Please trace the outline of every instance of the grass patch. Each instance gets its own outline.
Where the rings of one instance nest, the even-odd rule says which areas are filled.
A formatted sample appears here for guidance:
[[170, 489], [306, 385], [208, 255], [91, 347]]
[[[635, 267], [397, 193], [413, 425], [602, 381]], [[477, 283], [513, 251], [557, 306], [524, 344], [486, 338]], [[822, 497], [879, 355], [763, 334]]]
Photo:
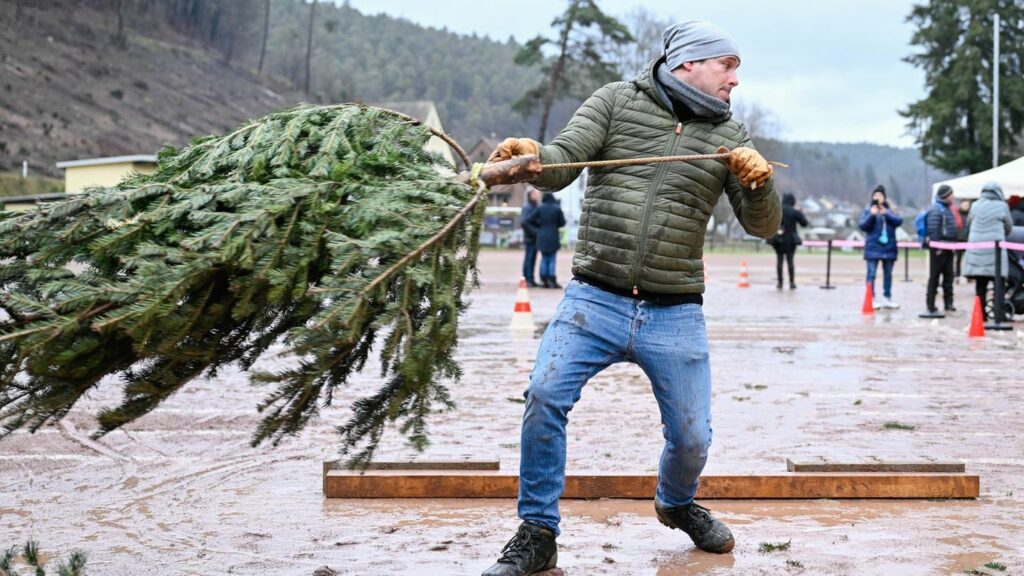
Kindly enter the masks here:
[[791, 540], [784, 543], [780, 542], [776, 543], [764, 542], [760, 543], [758, 550], [760, 554], [766, 554], [775, 552], [788, 551], [791, 545]]
[[796, 394], [805, 397], [809, 397], [810, 393], [805, 391], [800, 391], [802, 392], [796, 392]]
[[516, 403], [525, 404], [526, 401], [525, 398], [519, 397], [507, 397], [508, 401]]
[[856, 406], [862, 405], [862, 400], [859, 399], [855, 401], [854, 404]]
[[998, 562], [989, 562], [983, 565], [986, 569], [987, 568], [999, 571], [1007, 571], [1007, 566]]
[[759, 384], [755, 385], [751, 384], [744, 384], [744, 388], [748, 390], [764, 390], [768, 388], [768, 386], [767, 385]]
[[893, 421], [888, 421], [883, 426], [884, 429], [899, 430], [913, 430], [916, 428], [914, 425], [904, 424], [899, 422]]
[[30, 174], [28, 178], [22, 178], [20, 171], [0, 172], [0, 197], [34, 195], [64, 192], [64, 183], [62, 179]]
[[787, 567], [803, 569], [805, 567], [804, 566], [802, 562], [796, 560], [788, 559], [785, 563]]
[[747, 401], [751, 399], [751, 397], [749, 396], [735, 396], [734, 395], [733, 400], [738, 401]]

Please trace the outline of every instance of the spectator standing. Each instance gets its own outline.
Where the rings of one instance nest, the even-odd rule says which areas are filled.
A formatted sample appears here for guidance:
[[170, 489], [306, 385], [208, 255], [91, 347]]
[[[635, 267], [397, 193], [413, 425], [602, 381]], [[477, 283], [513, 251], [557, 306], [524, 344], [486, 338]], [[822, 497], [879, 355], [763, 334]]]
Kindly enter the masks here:
[[560, 234], [559, 229], [566, 224], [565, 216], [558, 202], [551, 192], [545, 192], [540, 206], [530, 219], [538, 227], [537, 247], [541, 254], [540, 275], [542, 286], [546, 288], [563, 288], [557, 283], [556, 272], [556, 260], [557, 252], [560, 246]]
[[1008, 200], [1008, 204], [1010, 208], [1012, 220], [1014, 226], [1024, 226], [1024, 201], [1018, 196], [1011, 196]]
[[[960, 201], [957, 209], [951, 209], [957, 230], [957, 242], [966, 242], [968, 233], [966, 225], [967, 216], [968, 216], [972, 202], [971, 200], [965, 199]], [[962, 262], [965, 252], [964, 250], [955, 250], [955, 267], [954, 282], [959, 285], [959, 278], [962, 274]]]
[[521, 226], [523, 230], [524, 246], [524, 258], [522, 275], [529, 287], [536, 287], [535, 274], [537, 254], [537, 241], [538, 229], [531, 219], [534, 214], [539, 209], [540, 191], [532, 187], [527, 194], [527, 200], [522, 209], [520, 217]]
[[808, 226], [808, 222], [805, 216], [796, 206], [796, 200], [794, 195], [790, 193], [784, 193], [782, 200], [782, 217], [779, 232], [769, 240], [776, 253], [777, 259], [777, 289], [781, 290], [783, 286], [783, 261], [786, 260], [790, 282], [789, 285], [790, 289], [796, 289], [794, 270], [795, 272], [794, 257], [796, 249], [802, 242], [797, 230], [798, 225], [804, 227]]
[[[1004, 241], [1013, 228], [1013, 222], [1008, 205], [1004, 198], [1001, 186], [995, 182], [990, 182], [984, 185], [979, 199], [972, 205], [967, 221], [969, 242]], [[977, 294], [984, 306], [988, 286], [995, 278], [995, 253], [994, 248], [969, 250], [965, 258], [964, 273], [965, 277], [974, 279]], [[1008, 272], [1008, 261], [1006, 251], [1001, 251], [1001, 270], [1004, 277]], [[987, 310], [983, 307], [985, 320], [988, 320]]]
[[876, 308], [896, 309], [900, 306], [892, 301], [892, 270], [898, 255], [898, 249], [896, 241], [896, 229], [902, 224], [903, 218], [892, 209], [888, 202], [884, 186], [879, 185], [873, 190], [871, 204], [862, 211], [859, 228], [867, 234], [865, 242], [864, 257], [867, 264], [867, 281], [871, 286], [874, 295], [875, 279], [878, 265], [880, 261], [883, 269], [883, 299], [874, 301]]
[[[929, 246], [929, 277], [926, 295], [926, 306], [929, 314], [938, 314], [935, 302], [941, 276], [945, 311], [955, 311], [953, 286], [954, 280], [955, 251], [946, 249], [933, 248]], [[953, 206], [954, 201], [952, 188], [944, 184], [937, 190], [935, 200], [926, 217], [928, 242], [956, 242], [959, 238]]]

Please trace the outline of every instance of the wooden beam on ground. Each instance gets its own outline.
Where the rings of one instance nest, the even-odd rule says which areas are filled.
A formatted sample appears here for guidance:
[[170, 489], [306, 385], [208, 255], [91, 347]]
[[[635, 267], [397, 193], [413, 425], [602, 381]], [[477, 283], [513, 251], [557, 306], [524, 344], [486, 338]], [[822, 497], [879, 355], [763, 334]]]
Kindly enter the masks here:
[[826, 460], [806, 461], [794, 461], [787, 458], [787, 470], [791, 472], [842, 472], [846, 473], [869, 472], [936, 473], [965, 473], [965, 465], [961, 462], [939, 462], [927, 461], [905, 462], [868, 461], [856, 462], [835, 462]]
[[[397, 461], [374, 461], [367, 464], [364, 470], [422, 470], [445, 471], [451, 470], [472, 471], [495, 471], [500, 469], [500, 460], [465, 460], [419, 460]], [[335, 470], [346, 470], [344, 463], [339, 461], [324, 462], [324, 471]]]
[[[979, 494], [979, 479], [978, 475], [922, 473], [798, 473], [794, 474], [762, 475], [702, 476], [697, 497], [703, 499], [806, 499], [829, 498], [976, 498]], [[327, 498], [516, 498], [518, 494], [518, 475], [500, 472], [438, 471], [398, 471], [384, 470], [361, 474], [344, 470], [325, 470], [323, 486]], [[652, 499], [658, 481], [656, 475], [600, 474], [573, 474], [566, 477], [564, 499], [622, 498], [629, 499]]]

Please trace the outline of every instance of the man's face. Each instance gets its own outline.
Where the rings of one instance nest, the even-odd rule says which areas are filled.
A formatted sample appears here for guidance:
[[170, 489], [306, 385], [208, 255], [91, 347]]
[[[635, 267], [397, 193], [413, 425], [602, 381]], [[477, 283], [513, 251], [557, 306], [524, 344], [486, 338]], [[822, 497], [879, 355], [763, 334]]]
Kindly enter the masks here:
[[529, 192], [528, 197], [529, 201], [534, 204], [539, 203], [540, 199], [540, 191], [534, 189]]
[[737, 72], [740, 62], [736, 56], [725, 56], [717, 58], [694, 62], [688, 62], [677, 68], [672, 72], [678, 79], [706, 94], [725, 102], [730, 102], [731, 90], [739, 84]]

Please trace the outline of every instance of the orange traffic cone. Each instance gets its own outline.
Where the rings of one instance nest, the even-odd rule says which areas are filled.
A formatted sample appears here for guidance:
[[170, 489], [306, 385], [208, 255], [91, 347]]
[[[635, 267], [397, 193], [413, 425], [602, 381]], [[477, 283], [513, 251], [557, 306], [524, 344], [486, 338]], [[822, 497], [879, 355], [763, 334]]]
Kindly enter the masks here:
[[872, 286], [870, 282], [866, 282], [866, 289], [862, 307], [862, 315], [874, 315], [873, 293]]
[[531, 333], [535, 330], [535, 326], [528, 294], [526, 279], [522, 278], [519, 283], [514, 311], [509, 327], [510, 330], [517, 331], [528, 331]]
[[740, 282], [736, 285], [740, 288], [747, 288], [752, 287], [748, 280], [747, 264], [746, 261], [742, 261], [741, 263]]
[[981, 299], [976, 295], [974, 303], [968, 336], [972, 338], [985, 336], [984, 317]]

